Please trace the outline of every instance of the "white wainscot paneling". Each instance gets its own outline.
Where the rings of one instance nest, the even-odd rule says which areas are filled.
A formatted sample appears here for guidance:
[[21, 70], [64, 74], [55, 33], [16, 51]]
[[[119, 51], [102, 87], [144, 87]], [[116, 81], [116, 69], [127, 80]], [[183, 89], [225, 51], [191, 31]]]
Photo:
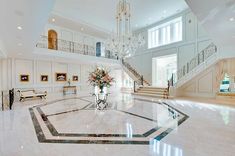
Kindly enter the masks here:
[[67, 75], [67, 81], [68, 79], [68, 64], [64, 63], [55, 63], [53, 64], [54, 66], [53, 81], [54, 82], [57, 84], [63, 85], [67, 82], [57, 82], [56, 79], [56, 73], [66, 73]]
[[[52, 74], [51, 76], [52, 70], [52, 66], [51, 62], [43, 61], [37, 61], [37, 74], [36, 72], [37, 77], [36, 80], [37, 78], [37, 83], [41, 85], [47, 85], [52, 83]], [[48, 75], [48, 82], [42, 82], [41, 79], [41, 75]]]
[[214, 73], [210, 72], [201, 77], [198, 81], [198, 92], [201, 93], [212, 93], [213, 91], [213, 74]]
[[[70, 78], [72, 85], [74, 85], [78, 86], [80, 83], [81, 79], [80, 75], [81, 75], [80, 67], [81, 69], [80, 65], [73, 64], [69, 64], [68, 67], [68, 76], [67, 74], [68, 78], [69, 80]], [[73, 76], [78, 76], [78, 81], [73, 81]]]
[[95, 66], [87, 65], [81, 65], [81, 71], [80, 80], [82, 81], [80, 81], [82, 85], [89, 84], [87, 82], [90, 71], [91, 73], [95, 68]]
[[186, 87], [184, 87], [183, 91], [185, 92], [196, 93], [197, 89], [196, 91], [196, 81], [194, 81], [186, 85]]
[[[33, 85], [34, 79], [34, 64], [33, 60], [26, 60], [16, 59], [15, 62], [15, 78], [16, 86], [17, 88], [23, 86]], [[20, 75], [23, 75], [21, 74], [28, 75], [29, 75], [29, 82], [21, 82], [20, 79]]]

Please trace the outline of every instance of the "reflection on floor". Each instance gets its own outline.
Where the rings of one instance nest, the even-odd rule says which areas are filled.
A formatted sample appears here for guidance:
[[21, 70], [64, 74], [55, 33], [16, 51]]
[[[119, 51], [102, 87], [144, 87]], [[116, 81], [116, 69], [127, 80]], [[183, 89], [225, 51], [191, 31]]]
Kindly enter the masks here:
[[21, 156], [43, 155], [47, 156], [80, 155], [91, 156], [96, 155], [100, 156], [105, 155], [113, 155], [117, 156], [124, 155], [133, 155], [137, 156], [148, 155], [177, 156], [181, 156], [185, 155], [196, 156], [206, 155], [221, 156], [233, 155], [235, 151], [235, 110], [229, 107], [203, 104], [186, 100], [162, 100], [146, 99], [125, 94], [114, 95], [109, 97], [109, 106], [107, 110], [99, 111], [94, 109], [93, 98], [85, 94], [79, 96], [53, 97], [43, 101], [27, 101], [23, 103], [16, 103], [13, 111], [0, 112], [0, 156]]

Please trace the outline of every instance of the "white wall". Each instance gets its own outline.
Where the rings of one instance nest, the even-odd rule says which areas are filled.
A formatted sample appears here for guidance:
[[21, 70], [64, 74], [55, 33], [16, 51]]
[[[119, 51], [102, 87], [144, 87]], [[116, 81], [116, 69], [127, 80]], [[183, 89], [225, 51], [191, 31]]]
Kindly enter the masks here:
[[[138, 50], [134, 56], [128, 59], [128, 62], [141, 74], [150, 82], [152, 82], [152, 58], [167, 55], [173, 54], [177, 54], [178, 58], [178, 69], [180, 68], [194, 57], [199, 52], [207, 47], [212, 41], [208, 38], [206, 33], [202, 27], [201, 27], [196, 18], [191, 11], [187, 10], [183, 12], [178, 14], [159, 22], [140, 30], [136, 32], [141, 34], [145, 37], [146, 41], [146, 46]], [[162, 23], [163, 23], [180, 16], [182, 16], [183, 20], [183, 41], [176, 43], [159, 47], [151, 49], [147, 49], [148, 41], [147, 43], [148, 35], [148, 29], [153, 27]]]
[[[0, 58], [5, 58], [7, 56], [7, 52], [4, 45], [0, 37]], [[1, 37], [1, 36], [0, 36]]]
[[[87, 81], [89, 73], [93, 71], [95, 67], [94, 64], [83, 64], [77, 63], [63, 62], [59, 62], [36, 59], [9, 58], [7, 59], [2, 59], [0, 62], [0, 86], [1, 90], [7, 90], [11, 88], [20, 89], [35, 89], [39, 91], [46, 91], [50, 93], [55, 93], [62, 92], [63, 85], [68, 85], [68, 82], [57, 82], [55, 77], [56, 73], [67, 73], [67, 80], [71, 78], [71, 85], [76, 85], [79, 91], [86, 91], [86, 92], [90, 91], [92, 87], [89, 86]], [[109, 66], [102, 66], [112, 71], [111, 75], [115, 77], [116, 83], [112, 88], [112, 90], [118, 90], [121, 88], [122, 82], [120, 75], [121, 70], [120, 68], [116, 68]], [[25, 74], [29, 75], [29, 82], [20, 82], [20, 74]], [[48, 82], [41, 82], [41, 75], [48, 75]], [[72, 82], [72, 75], [77, 75], [80, 80], [77, 82]]]

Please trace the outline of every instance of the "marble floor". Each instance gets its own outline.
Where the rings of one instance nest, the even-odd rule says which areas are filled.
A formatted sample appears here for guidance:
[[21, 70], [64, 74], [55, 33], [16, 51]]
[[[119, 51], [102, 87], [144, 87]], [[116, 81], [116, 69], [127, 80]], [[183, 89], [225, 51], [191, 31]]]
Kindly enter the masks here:
[[132, 155], [139, 156], [155, 155], [164, 156], [234, 156], [235, 150], [235, 108], [223, 105], [218, 105], [199, 102], [182, 99], [166, 100], [162, 100], [139, 97], [134, 97], [128, 94], [115, 93], [108, 98], [108, 107], [104, 110], [96, 110], [94, 104], [94, 98], [85, 93], [74, 96], [51, 96], [44, 100], [28, 100], [24, 102], [15, 102], [13, 111], [8, 111], [0, 112], [0, 156], [64, 156], [72, 155], [95, 156], [107, 156], [111, 155], [118, 156]]

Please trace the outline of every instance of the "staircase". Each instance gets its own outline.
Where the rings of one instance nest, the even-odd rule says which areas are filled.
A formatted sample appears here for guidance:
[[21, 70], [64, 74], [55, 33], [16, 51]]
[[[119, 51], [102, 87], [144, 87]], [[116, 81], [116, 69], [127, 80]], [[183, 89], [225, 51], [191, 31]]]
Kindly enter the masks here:
[[133, 93], [133, 95], [142, 96], [146, 96], [156, 98], [164, 98], [164, 99], [169, 97], [169, 95], [168, 88], [161, 88], [148, 86], [146, 87], [139, 87], [136, 92]]
[[[122, 65], [124, 70], [134, 81], [134, 90], [133, 95], [141, 96], [145, 96], [157, 98], [168, 98], [169, 96], [169, 88], [170, 87], [164, 88], [153, 87], [149, 85], [151, 84], [146, 80], [145, 80], [143, 76], [138, 73], [131, 65], [123, 60], [122, 61]], [[172, 76], [172, 80], [168, 81], [171, 82], [173, 81], [173, 77]], [[169, 87], [171, 85], [172, 83], [169, 83]]]
[[168, 87], [166, 88], [159, 88], [150, 86], [150, 83], [149, 83], [145, 80], [143, 76], [142, 76], [129, 64], [123, 60], [122, 61], [123, 68], [130, 76], [134, 81], [134, 95], [145, 96], [147, 96], [159, 98], [168, 98], [169, 96], [169, 92], [170, 86], [174, 86], [175, 89], [179, 88], [191, 80], [206, 69], [217, 63], [218, 59], [217, 50], [217, 46], [212, 43], [200, 52], [192, 59], [188, 62], [180, 69], [177, 72], [177, 79], [178, 77], [177, 83], [173, 84], [173, 79], [174, 79], [173, 75], [170, 81], [169, 79]]
[[195, 57], [185, 64], [182, 68], [177, 71], [177, 76], [178, 80], [176, 84], [175, 83], [175, 88], [178, 88], [182, 86], [189, 81], [202, 72], [206, 69], [215, 64], [218, 60], [217, 51], [217, 47], [212, 42], [210, 45], [196, 55], [196, 57]]
[[128, 63], [122, 59], [122, 66], [125, 72], [135, 81], [140, 85], [145, 85], [150, 86], [150, 83], [145, 79], [144, 79], [143, 75], [139, 74], [136, 69], [135, 69]]

